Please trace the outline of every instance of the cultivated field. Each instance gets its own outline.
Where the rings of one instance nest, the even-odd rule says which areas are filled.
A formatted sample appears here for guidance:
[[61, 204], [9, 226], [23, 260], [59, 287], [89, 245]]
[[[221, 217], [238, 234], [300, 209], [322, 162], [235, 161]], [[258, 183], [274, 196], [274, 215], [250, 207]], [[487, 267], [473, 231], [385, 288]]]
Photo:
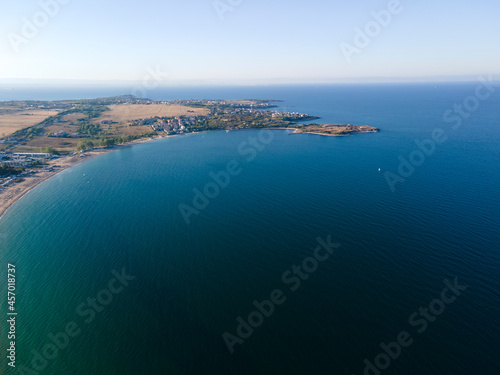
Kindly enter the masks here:
[[108, 127], [104, 125], [100, 126], [110, 135], [120, 136], [133, 135], [139, 135], [152, 132], [151, 126], [139, 126], [119, 125], [115, 124]]
[[59, 112], [54, 111], [44, 110], [28, 110], [24, 111], [15, 111], [3, 113], [0, 113], [0, 137], [6, 136], [15, 132], [22, 129], [33, 126], [41, 122], [47, 118], [51, 116], [55, 115]]
[[193, 116], [202, 116], [208, 114], [209, 110], [204, 108], [195, 108], [179, 105], [168, 105], [158, 104], [146, 105], [138, 104], [136, 105], [112, 105], [108, 106], [110, 110], [105, 112], [98, 120], [99, 121], [127, 122], [130, 121], [158, 116], [159, 117]]

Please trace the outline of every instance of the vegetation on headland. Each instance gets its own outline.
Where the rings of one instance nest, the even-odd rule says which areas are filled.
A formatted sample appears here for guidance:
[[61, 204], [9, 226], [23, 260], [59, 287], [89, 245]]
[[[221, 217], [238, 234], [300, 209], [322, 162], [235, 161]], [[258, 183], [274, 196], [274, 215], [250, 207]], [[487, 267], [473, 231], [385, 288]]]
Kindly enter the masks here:
[[335, 136], [345, 136], [352, 135], [358, 133], [363, 133], [378, 132], [381, 130], [375, 127], [365, 126], [359, 126], [350, 124], [344, 125], [335, 125], [325, 124], [321, 125], [315, 124], [308, 124], [306, 125], [297, 126], [294, 133], [303, 133], [324, 135]]

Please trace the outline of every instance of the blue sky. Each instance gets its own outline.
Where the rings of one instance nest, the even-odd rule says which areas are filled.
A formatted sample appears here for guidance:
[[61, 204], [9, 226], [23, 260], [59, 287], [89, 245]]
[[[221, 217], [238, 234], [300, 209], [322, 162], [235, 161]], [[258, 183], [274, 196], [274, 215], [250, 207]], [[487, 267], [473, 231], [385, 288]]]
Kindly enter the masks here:
[[[500, 51], [498, 47], [500, 2], [496, 0], [419, 0], [401, 0], [398, 13], [392, 15], [387, 25], [374, 30], [369, 45], [358, 48], [354, 42], [357, 28], [364, 30], [375, 21], [373, 13], [389, 9], [390, 1], [284, 0], [219, 0], [218, 4], [228, 10], [220, 17], [214, 6], [214, 0], [149, 0], [137, 1], [123, 0], [119, 2], [88, 0], [25, 0], [17, 2], [2, 0], [0, 19], [0, 81], [68, 80], [118, 80], [139, 81], [148, 75], [148, 69], [158, 69], [165, 73], [165, 83], [190, 83], [251, 84], [380, 80], [392, 79], [419, 80], [431, 77], [455, 79], [500, 73]], [[41, 3], [56, 2], [60, 9], [44, 19]], [[32, 23], [38, 18], [39, 25], [31, 35], [22, 32], [27, 20]], [[358, 50], [347, 59], [342, 48], [346, 44]]]

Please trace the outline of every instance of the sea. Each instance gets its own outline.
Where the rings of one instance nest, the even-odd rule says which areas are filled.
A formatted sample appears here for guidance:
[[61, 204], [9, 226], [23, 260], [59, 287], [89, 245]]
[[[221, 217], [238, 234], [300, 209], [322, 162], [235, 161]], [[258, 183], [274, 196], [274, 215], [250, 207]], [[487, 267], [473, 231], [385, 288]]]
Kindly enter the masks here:
[[[342, 137], [294, 134], [289, 130], [260, 130], [220, 131], [184, 135], [137, 144], [88, 160], [52, 177], [14, 204], [0, 221], [0, 348], [2, 353], [0, 374], [96, 375], [155, 374], [190, 375], [207, 374], [262, 375], [266, 374], [421, 375], [500, 375], [500, 85], [481, 80], [466, 83], [441, 83], [159, 88], [147, 92], [150, 99], [277, 99], [278, 110], [319, 115], [318, 123], [369, 125], [379, 128], [381, 132]], [[106, 87], [57, 87], [1, 86], [0, 100], [38, 99], [43, 100], [78, 99], [130, 94], [131, 89]], [[15, 269], [15, 304], [8, 304], [8, 268]], [[15, 349], [15, 369], [11, 364], [12, 344]], [[15, 339], [8, 338], [14, 326]]]

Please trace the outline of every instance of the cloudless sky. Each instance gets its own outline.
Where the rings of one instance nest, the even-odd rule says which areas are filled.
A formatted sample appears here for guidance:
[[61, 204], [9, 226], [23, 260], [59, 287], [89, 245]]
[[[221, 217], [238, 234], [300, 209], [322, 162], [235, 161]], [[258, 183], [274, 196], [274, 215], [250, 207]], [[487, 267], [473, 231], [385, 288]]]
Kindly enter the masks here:
[[[419, 79], [423, 77], [458, 77], [500, 73], [500, 0], [401, 0], [402, 13], [392, 16], [391, 22], [358, 54], [353, 54], [349, 64], [340, 48], [342, 43], [354, 44], [355, 28], [363, 29], [373, 19], [372, 12], [387, 9], [389, 1], [370, 0], [360, 1], [332, 0], [243, 0], [221, 19], [215, 9], [213, 0], [120, 0], [66, 0], [55, 16], [49, 16], [48, 23], [16, 51], [10, 41], [13, 34], [23, 37], [22, 28], [26, 19], [31, 21], [42, 8], [40, 3], [57, 0], [30, 0], [16, 1], [0, 0], [0, 79], [30, 79], [140, 80], [148, 74], [148, 67], [168, 73], [170, 82], [189, 83], [225, 83], [328, 82], [377, 78]], [[220, 0], [219, 4], [232, 4], [237, 0]]]

